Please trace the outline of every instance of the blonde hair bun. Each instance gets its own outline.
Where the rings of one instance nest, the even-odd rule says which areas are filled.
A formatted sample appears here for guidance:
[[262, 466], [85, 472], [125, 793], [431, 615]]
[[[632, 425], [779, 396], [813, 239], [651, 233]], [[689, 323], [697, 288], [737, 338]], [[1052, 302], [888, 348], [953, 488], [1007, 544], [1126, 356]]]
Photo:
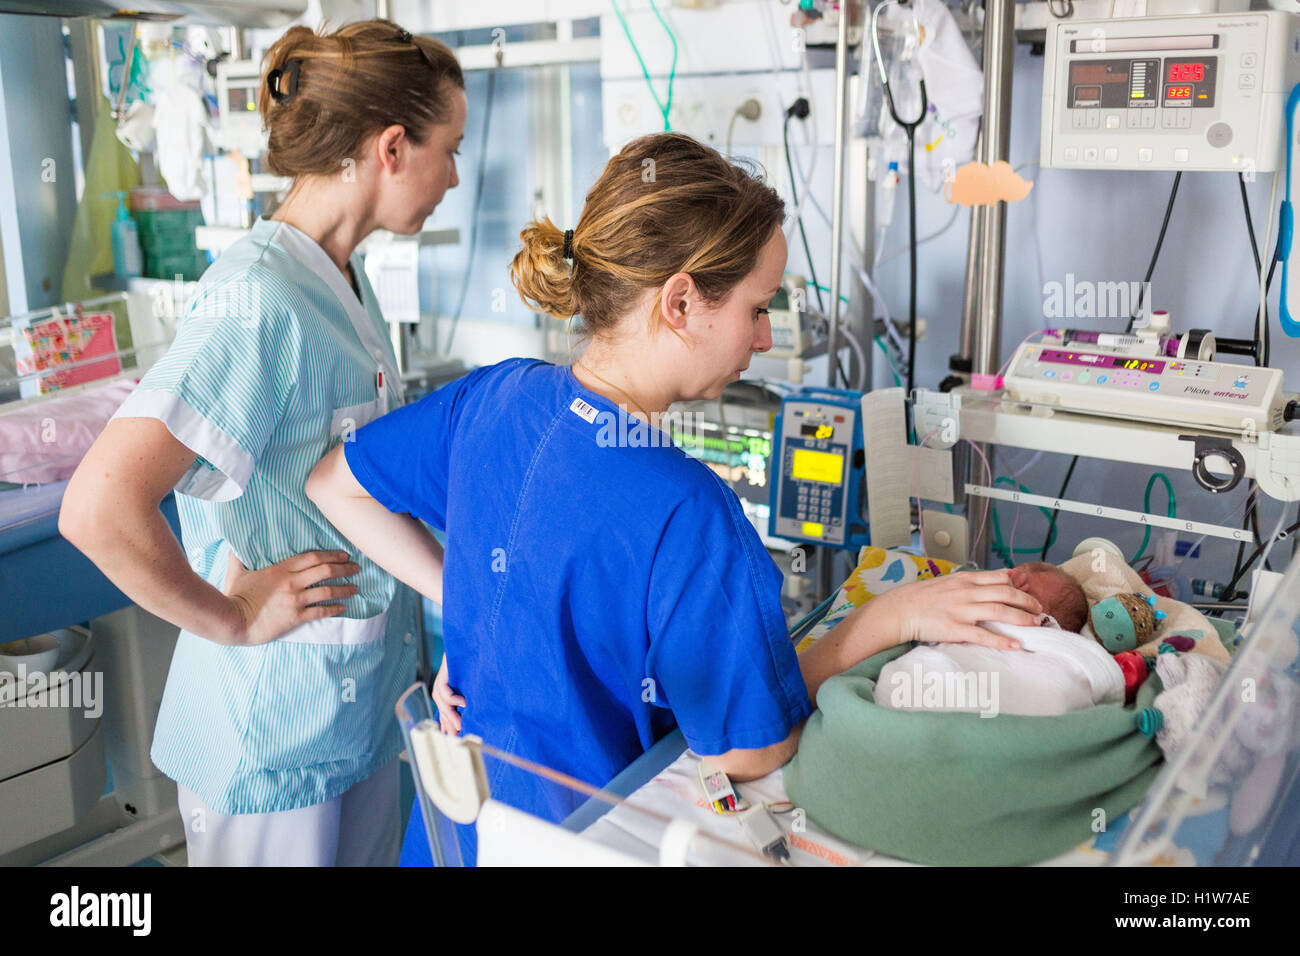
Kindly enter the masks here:
[[[573, 265], [564, 257], [565, 235], [547, 216], [532, 221], [519, 233], [524, 247], [514, 257], [511, 269], [512, 281], [525, 303], [531, 308], [561, 320], [567, 320], [579, 312], [572, 285], [572, 271], [576, 267], [577, 253], [575, 248]], [[572, 245], [577, 246], [576, 231]]]
[[755, 268], [760, 252], [784, 219], [784, 203], [754, 167], [730, 162], [715, 150], [681, 133], [661, 133], [634, 139], [612, 158], [588, 194], [572, 236], [572, 264], [564, 258], [565, 234], [546, 217], [531, 221], [520, 234], [524, 246], [512, 262], [512, 280], [528, 307], [564, 320], [580, 313], [584, 332], [595, 336], [613, 329], [647, 289], [657, 289], [677, 272], [687, 272], [706, 302], [718, 304]]

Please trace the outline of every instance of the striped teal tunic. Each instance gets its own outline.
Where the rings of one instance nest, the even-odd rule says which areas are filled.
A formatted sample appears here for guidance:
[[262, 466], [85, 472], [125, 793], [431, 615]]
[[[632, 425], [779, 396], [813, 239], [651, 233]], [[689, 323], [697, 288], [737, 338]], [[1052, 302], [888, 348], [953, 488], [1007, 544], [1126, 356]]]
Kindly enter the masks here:
[[360, 566], [357, 595], [347, 600], [344, 616], [310, 623], [265, 646], [228, 648], [182, 629], [162, 700], [151, 755], [161, 771], [199, 795], [210, 808], [228, 814], [290, 810], [331, 800], [393, 759], [402, 746], [393, 708], [399, 694], [414, 680], [417, 597], [348, 542], [305, 496], [307, 474], [331, 446], [401, 401], [400, 382], [384, 322], [358, 260], [352, 262], [365, 305], [317, 243], [287, 224], [262, 220], [207, 270], [170, 350], [148, 373], [114, 417], [155, 417], [196, 454], [196, 461], [176, 487], [183, 545], [193, 570], [223, 591], [230, 550], [251, 571], [308, 550], [346, 550]]

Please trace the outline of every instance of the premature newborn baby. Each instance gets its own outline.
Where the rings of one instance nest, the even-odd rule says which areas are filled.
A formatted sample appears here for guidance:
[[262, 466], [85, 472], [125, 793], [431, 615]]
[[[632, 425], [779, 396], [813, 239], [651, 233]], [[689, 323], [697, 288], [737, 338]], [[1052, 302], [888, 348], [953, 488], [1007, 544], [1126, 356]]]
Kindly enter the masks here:
[[1082, 586], [1071, 576], [1058, 567], [1045, 562], [1032, 562], [1019, 565], [1012, 570], [1011, 580], [1015, 587], [1032, 595], [1040, 602], [1046, 615], [1053, 619], [1056, 626], [1063, 630], [1077, 633], [1081, 631], [1087, 621], [1088, 605]]
[[1084, 592], [1076, 580], [1057, 567], [1040, 561], [1019, 566], [1012, 571], [1012, 585], [1037, 597], [1045, 612], [1039, 627], [1017, 627], [988, 621], [983, 627], [1021, 641], [1022, 650], [999, 650], [972, 644], [919, 645], [884, 666], [875, 687], [875, 703], [882, 707], [912, 710], [972, 711], [988, 717], [1001, 713], [1025, 715], [1054, 715], [1105, 703], [1124, 703], [1124, 674], [1107, 651], [1091, 639], [1078, 634], [1087, 621], [1088, 608]]

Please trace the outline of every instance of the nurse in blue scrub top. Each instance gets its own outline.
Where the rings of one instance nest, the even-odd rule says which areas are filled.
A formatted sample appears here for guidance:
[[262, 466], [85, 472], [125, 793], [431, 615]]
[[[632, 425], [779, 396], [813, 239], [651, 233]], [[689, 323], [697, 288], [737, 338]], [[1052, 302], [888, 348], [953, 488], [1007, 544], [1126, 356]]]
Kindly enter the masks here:
[[[288, 197], [271, 218], [261, 220], [205, 272], [169, 352], [147, 373], [95, 443], [67, 488], [59, 529], [136, 603], [181, 628], [157, 722], [151, 758], [177, 784], [191, 865], [392, 865], [400, 845], [395, 699], [414, 678], [418, 599], [373, 560], [356, 552], [305, 496], [306, 477], [327, 449], [403, 400], [388, 331], [354, 249], [374, 229], [415, 234], [457, 179], [455, 156], [467, 116], [462, 73], [449, 48], [384, 21], [368, 21], [323, 34], [295, 26], [268, 50], [258, 108], [269, 131], [268, 167], [294, 180]], [[440, 599], [441, 549], [422, 528], [398, 542], [419, 571], [404, 576]], [[175, 489], [184, 545], [175, 540], [159, 510], [160, 500]]]
[[[794, 653], [779, 600], [782, 578], [727, 484], [659, 432], [660, 416], [675, 401], [718, 397], [772, 341], [766, 306], [780, 287], [786, 259], [782, 201], [761, 179], [686, 136], [663, 133], [633, 141], [609, 162], [571, 233], [543, 220], [525, 227], [512, 278], [527, 303], [562, 320], [579, 314], [589, 343], [572, 367], [518, 359], [481, 369], [371, 424], [320, 462], [307, 492], [336, 526], [364, 552], [418, 589], [422, 586], [401, 543], [420, 519], [446, 531], [443, 613], [446, 653], [434, 694], [444, 731], [477, 734], [488, 744], [600, 786], [677, 725], [691, 748], [740, 780], [767, 774], [791, 758], [821, 682], [881, 649], [911, 638], [1008, 646], [1008, 641], [974, 625], [983, 619], [1030, 625], [1039, 611], [1035, 599], [1011, 586], [1008, 572], [958, 574], [896, 589], [859, 610], [801, 657]], [[583, 798], [498, 761], [488, 761], [492, 796], [552, 822], [564, 819]], [[409, 828], [403, 862], [429, 860], [418, 813]], [[472, 859], [474, 833], [465, 827], [461, 846]]]

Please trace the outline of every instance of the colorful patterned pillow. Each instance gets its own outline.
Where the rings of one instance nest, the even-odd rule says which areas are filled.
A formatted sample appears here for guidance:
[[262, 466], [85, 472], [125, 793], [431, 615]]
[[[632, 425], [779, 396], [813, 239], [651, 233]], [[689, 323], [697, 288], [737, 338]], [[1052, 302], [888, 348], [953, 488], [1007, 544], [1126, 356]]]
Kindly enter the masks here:
[[861, 549], [858, 565], [838, 589], [828, 612], [796, 646], [796, 650], [801, 653], [839, 623], [854, 609], [865, 604], [874, 597], [896, 586], [953, 572], [959, 566], [952, 562], [918, 556], [898, 550], [868, 546]]

